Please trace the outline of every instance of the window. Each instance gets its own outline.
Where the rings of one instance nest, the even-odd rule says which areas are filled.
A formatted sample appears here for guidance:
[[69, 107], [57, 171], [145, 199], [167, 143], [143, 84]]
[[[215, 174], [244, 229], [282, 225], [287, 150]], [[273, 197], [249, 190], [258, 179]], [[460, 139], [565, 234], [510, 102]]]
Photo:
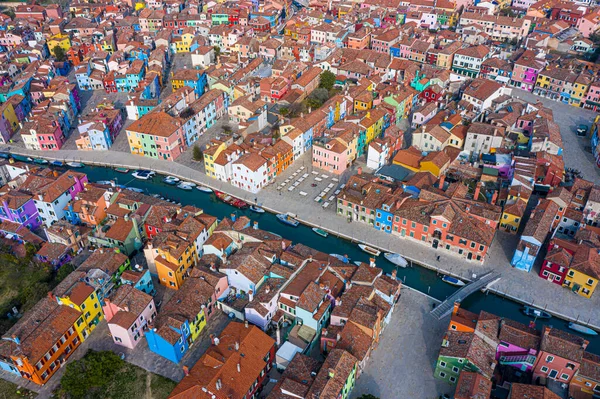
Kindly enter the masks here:
[[548, 371], [548, 367], [544, 366], [542, 366], [541, 369], [542, 372], [545, 373]]
[[439, 376], [442, 378], [445, 378], [446, 374], [447, 373], [441, 372], [439, 372]]
[[456, 378], [452, 376], [450, 377], [449, 378], [450, 382], [454, 383], [456, 380]]
[[587, 281], [587, 285], [592, 285], [594, 284], [594, 280], [592, 279], [588, 279]]
[[455, 366], [453, 366], [452, 369], [453, 372], [458, 373], [459, 371], [459, 369]]

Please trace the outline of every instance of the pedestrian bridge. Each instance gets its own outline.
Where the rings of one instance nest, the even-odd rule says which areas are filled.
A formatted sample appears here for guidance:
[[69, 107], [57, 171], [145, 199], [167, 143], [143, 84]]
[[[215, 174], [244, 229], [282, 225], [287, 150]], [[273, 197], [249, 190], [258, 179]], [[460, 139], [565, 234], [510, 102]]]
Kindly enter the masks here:
[[475, 292], [496, 282], [500, 279], [500, 273], [491, 271], [485, 274], [473, 280], [473, 281], [462, 287], [437, 306], [430, 313], [439, 320], [447, 316], [452, 312], [455, 302], [462, 302], [467, 297]]

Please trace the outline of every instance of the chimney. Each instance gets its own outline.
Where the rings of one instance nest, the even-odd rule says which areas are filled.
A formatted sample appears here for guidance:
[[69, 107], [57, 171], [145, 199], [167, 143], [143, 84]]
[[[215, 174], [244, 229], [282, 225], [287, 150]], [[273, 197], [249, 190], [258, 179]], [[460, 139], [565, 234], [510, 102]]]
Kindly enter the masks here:
[[358, 175], [361, 175], [362, 173], [362, 167], [358, 167], [357, 172]]
[[397, 278], [397, 271], [395, 268], [393, 271], [392, 269], [391, 276], [395, 281]]
[[221, 389], [222, 385], [221, 379], [219, 379], [221, 378], [217, 379], [215, 386], [216, 384], [216, 389], [219, 390]]
[[453, 310], [452, 314], [454, 315], [457, 314], [460, 308], [460, 302], [456, 301], [455, 303], [454, 301]]
[[231, 213], [230, 217], [233, 222], [237, 221], [236, 220], [236, 215], [235, 213]]
[[254, 297], [254, 293], [253, 290], [249, 290], [249, 294], [248, 292], [249, 298], [249, 302], [252, 302]]
[[341, 339], [341, 334], [339, 333], [337, 333], [336, 340], [336, 342], [339, 342]]
[[188, 376], [189, 374], [189, 367], [185, 366], [183, 366], [182, 369], [183, 371], [185, 376]]
[[375, 262], [375, 258], [370, 258], [369, 261], [369, 266], [373, 268], [376, 266]]
[[240, 373], [241, 372], [241, 368], [240, 363], [237, 363], [237, 372]]
[[440, 177], [438, 185], [438, 188], [441, 190], [445, 189], [444, 188], [445, 179], [446, 175], [444, 174], [443, 173]]
[[238, 351], [239, 351], [239, 349], [240, 345], [238, 341], [236, 341], [235, 344], [235, 350]]
[[254, 229], [257, 230], [258, 230], [258, 226], [259, 226], [257, 221], [254, 221], [253, 226]]
[[244, 323], [245, 324], [245, 328], [248, 328], [249, 327], [247, 319]]
[[474, 195], [474, 200], [477, 201], [479, 197], [481, 188], [483, 184], [481, 181], [477, 183]]
[[329, 368], [328, 371], [328, 378], [330, 379], [335, 377], [335, 370], [333, 368]]
[[215, 342], [215, 336], [214, 334], [210, 334], [209, 336], [212, 344], [215, 345], [216, 345]]
[[212, 271], [216, 271], [216, 267], [214, 262], [211, 262], [210, 265], [210, 270]]
[[491, 201], [491, 204], [495, 205], [497, 201], [498, 196], [498, 192], [500, 191], [496, 190], [493, 193]]

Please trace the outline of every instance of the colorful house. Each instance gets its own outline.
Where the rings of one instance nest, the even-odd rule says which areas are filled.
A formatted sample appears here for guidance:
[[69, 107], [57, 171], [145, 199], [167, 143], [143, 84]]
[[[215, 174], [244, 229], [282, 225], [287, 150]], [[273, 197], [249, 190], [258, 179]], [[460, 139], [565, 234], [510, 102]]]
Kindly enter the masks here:
[[351, 354], [345, 350], [341, 349], [333, 349], [328, 355], [306, 396], [307, 397], [333, 397], [343, 399], [348, 399], [355, 385], [358, 369], [358, 360]]
[[150, 350], [175, 363], [179, 363], [192, 344], [199, 336], [206, 325], [206, 319], [205, 308], [210, 304], [213, 291], [211, 286], [200, 278], [189, 278], [183, 285], [161, 309], [154, 322], [149, 324], [149, 329], [145, 335]]
[[179, 157], [186, 149], [185, 142], [185, 134], [180, 122], [175, 118], [164, 112], [152, 112], [143, 116], [138, 120], [131, 124], [126, 130], [131, 153], [135, 155], [142, 155], [151, 158], [173, 161]]
[[551, 327], [545, 326], [542, 333], [540, 349], [533, 371], [533, 375], [534, 379], [540, 377], [552, 379], [558, 382], [568, 384], [579, 369], [582, 361], [585, 350], [589, 342], [580, 336], [571, 334]]
[[41, 224], [41, 219], [39, 216], [37, 208], [32, 195], [18, 191], [11, 190], [0, 196], [0, 221], [8, 221], [13, 222], [32, 230], [38, 228]]
[[206, 87], [208, 83], [206, 74], [202, 70], [186, 69], [180, 69], [173, 72], [171, 77], [172, 87], [173, 91], [185, 86], [191, 87], [197, 95], [199, 97], [203, 95]]
[[508, 319], [502, 319], [500, 322], [500, 331], [498, 336], [499, 342], [496, 353], [496, 358], [501, 365], [507, 365], [527, 372], [531, 371], [536, 361], [541, 338], [541, 334], [539, 330]]
[[182, 286], [183, 282], [189, 275], [188, 270], [191, 266], [195, 265], [198, 255], [193, 241], [188, 241], [185, 236], [177, 232], [160, 233], [152, 240], [150, 249], [154, 251], [156, 267], [159, 280], [161, 284], [173, 289], [178, 289]]
[[53, 298], [57, 301], [59, 305], [64, 305], [72, 308], [78, 311], [82, 316], [75, 322], [75, 329], [80, 336], [82, 341], [86, 339], [89, 335], [104, 318], [100, 301], [93, 287], [84, 281], [86, 273], [79, 271], [74, 271], [61, 282], [52, 292]]
[[152, 296], [145, 293], [137, 289], [130, 285], [122, 285], [111, 297], [106, 299], [106, 304], [102, 307], [107, 320], [109, 329], [115, 343], [126, 347], [132, 350], [140, 342], [145, 333], [148, 329], [148, 324], [153, 322], [157, 314], [155, 305]]

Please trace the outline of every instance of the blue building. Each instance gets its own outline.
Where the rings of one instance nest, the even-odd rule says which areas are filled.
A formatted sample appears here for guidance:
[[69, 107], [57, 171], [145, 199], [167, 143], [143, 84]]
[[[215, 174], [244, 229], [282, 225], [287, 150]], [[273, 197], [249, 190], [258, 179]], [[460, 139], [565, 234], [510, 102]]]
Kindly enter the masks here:
[[154, 296], [156, 293], [151, 277], [150, 271], [146, 269], [147, 270], [142, 271], [126, 270], [121, 276], [121, 283], [131, 285], [135, 288], [148, 294]]
[[394, 201], [389, 199], [381, 204], [381, 208], [377, 208], [376, 211], [375, 228], [378, 230], [383, 231], [387, 233], [391, 233], [392, 229], [393, 219], [394, 216], [392, 212], [393, 208]]
[[160, 327], [151, 329], [145, 333], [145, 336], [150, 350], [167, 359], [175, 363], [179, 363], [189, 348], [191, 341], [191, 336], [189, 324], [187, 321], [174, 325], [170, 324], [171, 318], [167, 317], [163, 318], [161, 313], [156, 320], [158, 325], [158, 321], [165, 321]]
[[204, 94], [206, 87], [208, 83], [206, 74], [202, 71], [194, 69], [179, 69], [172, 73], [172, 86], [173, 92], [180, 88], [184, 86], [192, 87], [199, 98], [201, 96]]

